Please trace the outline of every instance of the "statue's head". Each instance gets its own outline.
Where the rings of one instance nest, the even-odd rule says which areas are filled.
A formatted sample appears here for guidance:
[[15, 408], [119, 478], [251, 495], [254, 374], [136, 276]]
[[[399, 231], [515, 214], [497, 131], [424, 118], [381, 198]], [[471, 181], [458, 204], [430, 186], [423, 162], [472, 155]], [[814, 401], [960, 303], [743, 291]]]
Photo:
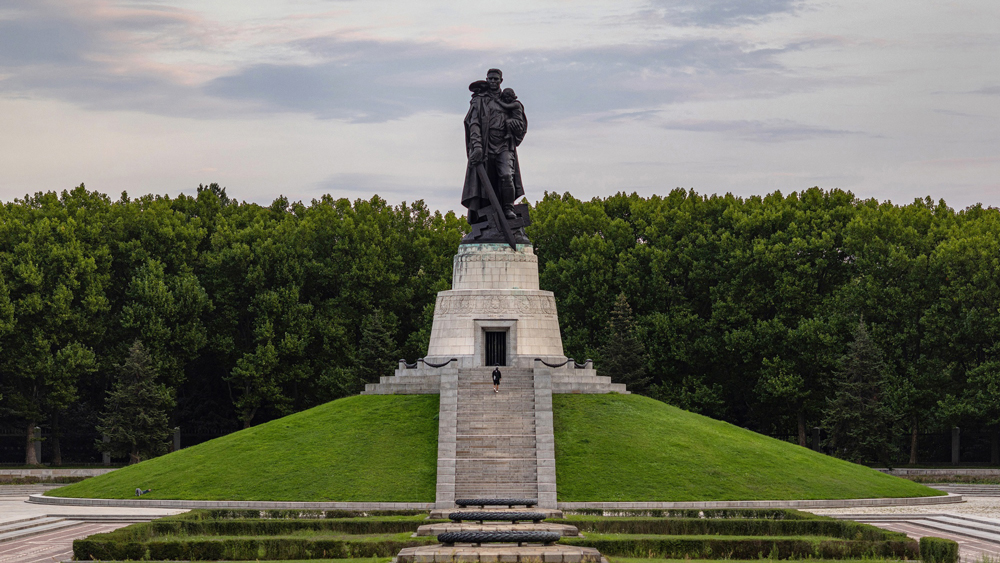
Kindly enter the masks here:
[[501, 94], [501, 100], [506, 103], [510, 103], [518, 99], [515, 92], [512, 88], [504, 88]]
[[489, 85], [490, 90], [495, 92], [499, 90], [500, 85], [503, 80], [502, 75], [502, 71], [496, 68], [488, 69], [487, 76], [487, 81]]

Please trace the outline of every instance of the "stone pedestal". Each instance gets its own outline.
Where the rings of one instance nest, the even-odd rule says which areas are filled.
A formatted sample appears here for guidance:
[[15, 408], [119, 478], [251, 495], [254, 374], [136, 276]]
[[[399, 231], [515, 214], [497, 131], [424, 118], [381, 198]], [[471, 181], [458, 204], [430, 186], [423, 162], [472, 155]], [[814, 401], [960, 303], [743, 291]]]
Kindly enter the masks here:
[[552, 393], [628, 393], [625, 385], [611, 383], [610, 378], [598, 376], [591, 362], [567, 361], [563, 350], [553, 292], [539, 290], [538, 263], [531, 244], [519, 244], [516, 251], [503, 243], [462, 243], [454, 259], [452, 289], [438, 294], [427, 356], [411, 364], [401, 361], [393, 377], [382, 377], [379, 383], [366, 385], [365, 394], [438, 394], [444, 387], [443, 378], [454, 381], [458, 374], [486, 366], [486, 332], [502, 332], [506, 347], [505, 365], [509, 368], [530, 370], [536, 376], [545, 376]]
[[553, 292], [539, 290], [537, 259], [530, 244], [519, 244], [516, 252], [504, 243], [462, 244], [454, 260], [452, 290], [438, 293], [429, 348], [425, 362], [439, 364], [455, 358], [460, 369], [487, 366], [485, 344], [487, 330], [506, 333], [506, 366], [532, 368], [536, 357], [554, 364], [565, 361]]

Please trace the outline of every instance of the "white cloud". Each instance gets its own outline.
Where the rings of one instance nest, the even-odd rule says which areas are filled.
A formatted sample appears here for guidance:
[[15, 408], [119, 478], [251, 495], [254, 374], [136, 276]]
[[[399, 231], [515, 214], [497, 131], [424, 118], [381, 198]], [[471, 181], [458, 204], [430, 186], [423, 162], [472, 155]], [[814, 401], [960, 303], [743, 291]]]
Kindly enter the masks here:
[[997, 206], [1000, 136], [996, 131], [1000, 34], [994, 29], [1000, 6], [980, 0], [951, 5], [890, 2], [767, 0], [632, 0], [614, 3], [515, 0], [501, 4], [428, 2], [299, 0], [294, 3], [267, 2], [79, 0], [24, 2], [0, 0], [0, 195], [7, 199], [40, 189], [61, 189], [81, 182], [111, 194], [191, 191], [200, 182], [220, 181], [234, 197], [267, 203], [279, 194], [307, 201], [325, 190], [354, 199], [376, 192], [392, 202], [422, 198], [435, 208], [456, 209], [464, 165], [461, 121], [468, 99], [467, 84], [498, 65], [526, 105], [531, 126], [521, 153], [528, 198], [539, 198], [543, 190], [570, 191], [583, 198], [625, 190], [659, 194], [677, 186], [746, 195], [778, 189], [786, 192], [814, 185], [852, 189], [860, 196], [906, 201], [929, 194], [960, 207], [979, 201]]

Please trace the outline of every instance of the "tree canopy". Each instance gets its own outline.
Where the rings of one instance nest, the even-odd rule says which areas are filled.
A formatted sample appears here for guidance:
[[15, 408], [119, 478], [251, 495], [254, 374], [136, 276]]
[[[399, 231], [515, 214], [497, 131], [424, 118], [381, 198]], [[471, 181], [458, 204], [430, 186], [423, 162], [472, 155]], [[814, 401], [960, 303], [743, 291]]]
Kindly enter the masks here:
[[[615, 195], [583, 201], [568, 194], [547, 193], [533, 208], [529, 234], [539, 258], [541, 288], [555, 292], [566, 355], [590, 359], [649, 396], [765, 433], [793, 435], [804, 445], [808, 427], [820, 426], [838, 400], [851, 397], [845, 362], [857, 345], [860, 322], [872, 348], [882, 352], [884, 391], [899, 448], [915, 463], [919, 432], [958, 425], [997, 429], [1000, 416], [1000, 210], [979, 206], [956, 211], [929, 198], [902, 205], [860, 199], [846, 191], [816, 189], [743, 198], [675, 189], [664, 196]], [[431, 212], [422, 201], [392, 206], [378, 196], [353, 202], [326, 196], [305, 204], [280, 197], [268, 206], [236, 201], [214, 183], [188, 195], [112, 199], [84, 188], [30, 195], [0, 206], [0, 424], [24, 431], [26, 459], [33, 460], [33, 427], [49, 428], [58, 448], [59, 426], [96, 426], [118, 372], [135, 340], [143, 343], [155, 381], [176, 398], [169, 425], [209, 431], [232, 431], [357, 392], [362, 385], [390, 372], [396, 360], [425, 355], [437, 292], [450, 288], [453, 256], [468, 224], [453, 213]]]

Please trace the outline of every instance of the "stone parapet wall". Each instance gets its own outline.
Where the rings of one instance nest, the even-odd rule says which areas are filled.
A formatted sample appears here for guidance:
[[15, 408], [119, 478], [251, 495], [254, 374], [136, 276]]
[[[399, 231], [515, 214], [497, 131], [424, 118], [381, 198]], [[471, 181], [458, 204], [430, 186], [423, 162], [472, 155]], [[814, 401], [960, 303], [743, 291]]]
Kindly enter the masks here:
[[40, 478], [63, 477], [90, 477], [104, 474], [115, 470], [117, 468], [26, 468], [24, 469], [0, 469], [0, 475], [20, 477], [33, 477]]
[[[604, 394], [609, 393], [630, 394], [625, 384], [612, 383], [609, 377], [596, 375], [596, 370], [590, 369], [570, 370], [564, 373], [558, 370], [540, 369], [536, 367], [533, 371], [534, 375], [547, 377], [553, 394]], [[367, 384], [363, 394], [436, 394], [440, 392], [440, 382], [442, 377], [454, 376], [457, 370], [435, 375], [424, 373], [407, 374], [406, 372], [417, 372], [422, 370], [411, 369], [407, 370], [397, 370], [397, 375], [392, 377], [382, 377], [379, 384]], [[502, 370], [513, 369], [512, 365], [502, 368]], [[426, 368], [428, 372], [434, 368]]]
[[604, 516], [613, 515], [608, 513], [617, 510], [657, 510], [690, 509], [806, 509], [858, 507], [907, 506], [921, 506], [964, 502], [962, 495], [949, 494], [940, 496], [926, 497], [891, 498], [844, 499], [788, 500], [700, 501], [657, 502], [558, 502], [558, 508], [570, 513], [575, 510], [590, 510], [599, 509], [607, 511]]
[[610, 377], [590, 375], [555, 374], [551, 376], [552, 386], [552, 392], [556, 394], [602, 394], [609, 393], [630, 394], [625, 384], [612, 383]]
[[883, 468], [876, 468], [876, 470], [895, 476], [903, 477], [908, 476], [971, 476], [984, 478], [987, 477], [1000, 477], [1000, 469], [986, 468], [895, 468], [891, 469]]

